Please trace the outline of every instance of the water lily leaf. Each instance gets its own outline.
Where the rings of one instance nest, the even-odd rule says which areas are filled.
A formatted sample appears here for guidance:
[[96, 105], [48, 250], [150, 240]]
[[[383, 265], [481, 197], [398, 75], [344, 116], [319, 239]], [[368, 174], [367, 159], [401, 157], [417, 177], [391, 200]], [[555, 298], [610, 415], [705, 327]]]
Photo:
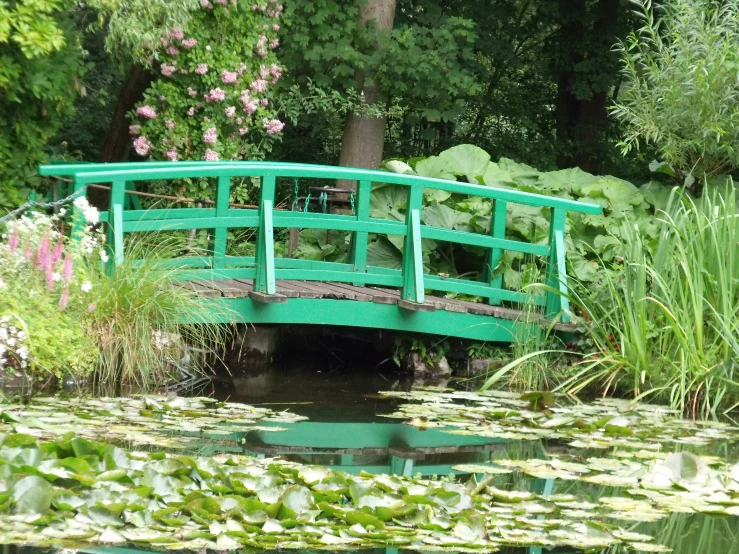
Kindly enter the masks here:
[[47, 513], [51, 505], [52, 495], [52, 486], [44, 479], [35, 475], [31, 475], [23, 478], [16, 482], [13, 488], [12, 495], [14, 502], [14, 512], [22, 514], [36, 514], [43, 515]]
[[127, 539], [117, 531], [110, 527], [107, 527], [105, 531], [101, 535], [99, 539], [101, 543], [112, 544], [119, 544], [126, 543]]
[[99, 506], [88, 508], [87, 514], [92, 520], [99, 524], [107, 525], [117, 527], [122, 527], [123, 523], [118, 514], [106, 508]]
[[309, 489], [303, 486], [297, 485], [293, 485], [287, 489], [280, 499], [284, 506], [285, 506], [297, 515], [313, 508], [313, 498]]
[[385, 523], [377, 517], [367, 513], [355, 510], [351, 510], [346, 513], [346, 522], [353, 526], [358, 524], [362, 526], [365, 530], [370, 528], [381, 529], [385, 529]]

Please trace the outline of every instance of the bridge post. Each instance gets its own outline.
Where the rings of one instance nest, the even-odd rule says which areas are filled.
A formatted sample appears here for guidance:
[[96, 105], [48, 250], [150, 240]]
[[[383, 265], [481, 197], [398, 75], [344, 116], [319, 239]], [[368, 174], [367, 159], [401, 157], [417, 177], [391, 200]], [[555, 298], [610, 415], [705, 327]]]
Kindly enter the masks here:
[[123, 213], [125, 201], [125, 192], [128, 184], [124, 181], [112, 181], [111, 186], [109, 205], [109, 214], [107, 240], [112, 249], [112, 255], [109, 262], [109, 271], [112, 272], [113, 268], [122, 264], [124, 259], [123, 232]]
[[[507, 202], [503, 200], [493, 200], [493, 209], [491, 214], [490, 233], [493, 238], [505, 239], [506, 224], [507, 216]], [[502, 274], [494, 277], [494, 271], [500, 263], [503, 253], [502, 249], [498, 248], [490, 249], [486, 258], [486, 264], [484, 272], [484, 280], [489, 283], [490, 287], [494, 289], [502, 289]], [[488, 297], [488, 303], [492, 305], [499, 305], [502, 301], [496, 297]]]
[[549, 243], [550, 251], [547, 269], [547, 283], [548, 289], [546, 299], [546, 310], [545, 314], [547, 318], [553, 318], [561, 314], [561, 321], [566, 323], [569, 319], [565, 311], [569, 309], [565, 254], [564, 235], [566, 219], [566, 210], [561, 208], [553, 208], [550, 223], [550, 232]]
[[[220, 176], [218, 180], [216, 198], [216, 206], [215, 210], [217, 218], [223, 218], [227, 217], [229, 208], [231, 176]], [[228, 229], [225, 227], [219, 227], [214, 230], [213, 253], [213, 269], [221, 269], [225, 267], [225, 262], [227, 235]]]
[[424, 303], [423, 259], [420, 222], [420, 215], [423, 193], [423, 188], [419, 186], [410, 186], [406, 211], [406, 234], [402, 262], [402, 278], [403, 286], [400, 297], [404, 300], [420, 304]]
[[[367, 269], [367, 259], [368, 231], [364, 230], [352, 233], [350, 249], [350, 262], [354, 267], [353, 269], [355, 273], [366, 273]], [[358, 184], [356, 212], [356, 218], [358, 222], [368, 222], [370, 213], [370, 209], [372, 182], [368, 180], [360, 180]], [[362, 283], [355, 283], [356, 286]]]
[[259, 213], [259, 224], [257, 236], [256, 255], [256, 276], [254, 282], [254, 291], [271, 295], [276, 293], [274, 257], [273, 205], [275, 192], [276, 178], [274, 174], [263, 175], [261, 186]]

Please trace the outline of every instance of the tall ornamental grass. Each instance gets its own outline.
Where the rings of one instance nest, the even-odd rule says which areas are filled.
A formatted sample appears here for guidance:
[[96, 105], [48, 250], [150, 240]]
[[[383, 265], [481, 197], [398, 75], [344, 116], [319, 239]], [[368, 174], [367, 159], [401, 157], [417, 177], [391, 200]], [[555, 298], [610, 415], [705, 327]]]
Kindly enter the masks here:
[[636, 398], [650, 398], [668, 402], [672, 407], [694, 415], [726, 411], [736, 407], [739, 400], [739, 207], [736, 188], [730, 182], [726, 187], [708, 192], [698, 201], [674, 192], [666, 209], [657, 216], [661, 228], [658, 243], [645, 245], [636, 228], [627, 227], [622, 235], [626, 243], [622, 263], [608, 266], [605, 277], [598, 288], [577, 287], [573, 292], [574, 305], [579, 305], [589, 319], [588, 334], [594, 343], [596, 352], [585, 357], [574, 374], [558, 388], [574, 393], [597, 384], [604, 395], [618, 391], [627, 391]]
[[202, 373], [204, 360], [196, 355], [194, 360], [191, 353], [214, 353], [217, 346], [224, 344], [225, 327], [214, 324], [195, 324], [194, 316], [205, 309], [201, 299], [194, 292], [174, 285], [175, 270], [162, 268], [161, 261], [177, 257], [183, 250], [184, 241], [177, 237], [150, 242], [144, 237], [137, 237], [127, 242], [125, 261], [111, 272], [98, 272], [95, 290], [100, 291], [92, 317], [92, 327], [100, 354], [98, 369], [95, 375], [98, 385], [120, 384], [124, 386], [147, 389], [175, 381], [182, 377], [180, 366], [194, 373]]

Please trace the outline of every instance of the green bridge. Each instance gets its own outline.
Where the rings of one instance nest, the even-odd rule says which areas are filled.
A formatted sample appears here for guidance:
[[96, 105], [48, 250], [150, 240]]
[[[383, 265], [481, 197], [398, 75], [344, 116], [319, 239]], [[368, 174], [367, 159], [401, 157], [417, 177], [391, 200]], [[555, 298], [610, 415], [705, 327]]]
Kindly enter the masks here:
[[[524, 321], [519, 306], [536, 306], [538, 324], [568, 330], [565, 225], [567, 211], [598, 215], [600, 206], [559, 198], [500, 188], [373, 170], [275, 162], [197, 162], [153, 162], [110, 164], [65, 164], [40, 166], [41, 175], [64, 179], [70, 193], [101, 185], [111, 188], [109, 210], [101, 213], [101, 221], [106, 224], [113, 267], [126, 259], [125, 235], [167, 231], [212, 230], [212, 243], [206, 256], [184, 256], [165, 261], [167, 270], [176, 272], [177, 285], [196, 290], [207, 300], [207, 312], [196, 315], [200, 321], [261, 324], [270, 323], [318, 324], [392, 329], [509, 343], [521, 338], [531, 326], [531, 309]], [[355, 209], [351, 215], [275, 209], [275, 190], [279, 179], [319, 180], [319, 184], [339, 180], [356, 181]], [[446, 191], [456, 195], [485, 198], [494, 202], [489, 234], [474, 233], [423, 224], [422, 209], [425, 190]], [[275, 256], [275, 229], [319, 229], [350, 234], [350, 249], [347, 261], [342, 263]], [[424, 271], [422, 245], [424, 239], [481, 247], [489, 252], [478, 281], [429, 274]], [[214, 207], [179, 207], [142, 209], [136, 192], [146, 181], [175, 181], [185, 179], [210, 179], [217, 184]], [[543, 258], [547, 269], [543, 279], [546, 295], [503, 289], [502, 276], [495, 273], [505, 250]], [[506, 239], [506, 216], [509, 203], [550, 208], [550, 234], [545, 244]], [[380, 185], [402, 187], [407, 193], [404, 221], [370, 217], [372, 190]], [[402, 266], [399, 270], [367, 264], [369, 236], [403, 236]], [[241, 178], [260, 179], [260, 203], [254, 207], [233, 206], [230, 202], [232, 183]], [[257, 249], [254, 256], [227, 256], [228, 230], [254, 228]], [[484, 303], [444, 297], [445, 293], [482, 298]]]

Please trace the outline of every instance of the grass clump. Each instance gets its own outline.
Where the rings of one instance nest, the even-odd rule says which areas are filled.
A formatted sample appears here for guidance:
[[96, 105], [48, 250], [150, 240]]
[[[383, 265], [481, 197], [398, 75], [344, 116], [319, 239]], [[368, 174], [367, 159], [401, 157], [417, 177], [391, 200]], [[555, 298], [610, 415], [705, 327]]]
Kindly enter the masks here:
[[646, 244], [636, 228], [627, 228], [621, 235], [626, 238], [622, 262], [608, 265], [604, 278], [598, 287], [576, 287], [572, 301], [583, 309], [590, 321], [585, 327], [594, 350], [559, 388], [575, 392], [597, 384], [604, 395], [616, 391], [627, 391], [637, 398], [652, 397], [690, 414], [707, 414], [736, 407], [739, 394], [739, 253], [739, 205], [735, 185], [729, 181], [727, 186], [707, 192], [699, 201], [675, 192], [666, 209], [656, 217], [660, 226], [659, 240], [654, 244]]

